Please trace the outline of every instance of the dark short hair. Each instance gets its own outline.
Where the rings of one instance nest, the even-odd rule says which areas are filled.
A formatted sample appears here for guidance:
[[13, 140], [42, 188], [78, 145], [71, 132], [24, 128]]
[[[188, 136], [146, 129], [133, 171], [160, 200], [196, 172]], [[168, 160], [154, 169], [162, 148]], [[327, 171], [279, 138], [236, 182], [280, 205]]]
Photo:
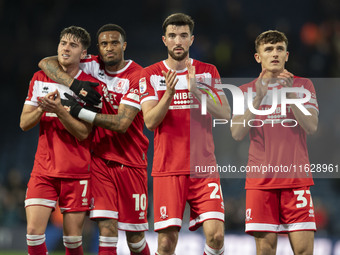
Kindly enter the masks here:
[[65, 28], [61, 31], [60, 36], [60, 41], [64, 35], [69, 34], [76, 39], [79, 40], [83, 47], [83, 48], [87, 50], [90, 47], [91, 43], [91, 39], [90, 35], [84, 28], [76, 26], [72, 26]]
[[260, 45], [268, 43], [275, 44], [279, 42], [285, 42], [287, 48], [288, 46], [288, 40], [285, 34], [282, 32], [275, 30], [269, 30], [262, 33], [256, 38], [255, 43], [255, 48], [256, 52], [257, 52]]
[[100, 33], [108, 31], [116, 31], [120, 33], [124, 42], [126, 42], [126, 33], [124, 29], [118, 25], [114, 24], [108, 24], [104, 25], [98, 29], [96, 36], [97, 44]]
[[163, 29], [164, 35], [166, 34], [166, 30], [169, 25], [182, 26], [188, 25], [190, 30], [191, 35], [193, 34], [194, 24], [194, 22], [192, 18], [188, 15], [181, 13], [176, 13], [167, 17], [163, 23], [162, 27]]

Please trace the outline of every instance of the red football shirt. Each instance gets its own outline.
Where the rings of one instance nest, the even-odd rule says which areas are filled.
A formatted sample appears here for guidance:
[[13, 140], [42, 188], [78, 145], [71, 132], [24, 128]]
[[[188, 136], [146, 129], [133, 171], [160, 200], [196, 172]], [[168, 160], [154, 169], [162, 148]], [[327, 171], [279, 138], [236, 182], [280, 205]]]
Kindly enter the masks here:
[[[269, 115], [256, 115], [255, 120], [251, 122], [251, 126], [259, 126], [250, 128], [250, 142], [248, 163], [248, 167], [258, 167], [259, 172], [247, 172], [246, 189], [268, 189], [289, 188], [307, 186], [313, 185], [312, 174], [304, 171], [306, 165], [309, 165], [309, 160], [306, 139], [306, 134], [302, 127], [298, 124], [292, 111], [290, 105], [286, 105], [286, 116], [282, 115], [280, 97], [282, 86], [278, 84], [269, 84], [267, 94], [261, 103], [259, 110], [263, 110], [271, 108], [273, 100], [273, 89], [276, 88], [278, 93], [278, 104], [275, 112]], [[305, 78], [295, 77], [293, 87], [300, 87], [309, 90], [311, 94], [311, 98], [308, 102], [304, 104], [304, 108], [312, 108], [318, 111], [318, 105], [314, 87], [311, 81]], [[244, 94], [245, 102], [245, 110], [248, 109], [247, 99], [248, 95], [248, 88], [252, 88], [252, 99], [256, 94], [255, 80], [240, 87]], [[297, 93], [298, 98], [304, 98], [304, 93]]]
[[[164, 176], [190, 174], [190, 169], [194, 170], [195, 165], [212, 166], [216, 166], [216, 161], [214, 153], [214, 146], [212, 134], [212, 120], [210, 114], [205, 115], [201, 115], [200, 102], [189, 92], [186, 78], [187, 72], [186, 68], [177, 72], [178, 83], [176, 85], [176, 92], [170, 105], [167, 113], [161, 124], [154, 130], [154, 155], [152, 176]], [[162, 71], [168, 72], [169, 68], [163, 60], [146, 68], [141, 72], [140, 87], [140, 96], [141, 104], [149, 100], [153, 100], [160, 101], [166, 90], [166, 84]], [[196, 69], [196, 79], [201, 82], [211, 85], [220, 81], [220, 76], [215, 66], [195, 60], [191, 60]], [[223, 91], [218, 90], [218, 94], [224, 95]]]
[[[44, 112], [40, 120], [39, 140], [32, 172], [32, 175], [44, 175], [53, 177], [81, 179], [90, 177], [89, 166], [91, 157], [90, 153], [91, 135], [85, 141], [79, 141], [72, 135], [68, 132], [58, 118], [56, 114]], [[25, 103], [29, 105], [38, 106], [38, 98], [46, 96], [49, 93], [58, 89], [61, 97], [62, 98], [66, 99], [64, 95], [65, 92], [73, 96], [75, 94], [67, 87], [57, 83], [47, 77], [43, 71], [37, 71], [34, 75], [30, 83], [27, 97]], [[94, 82], [100, 82], [80, 70], [75, 78], [79, 80], [84, 80]]]
[[[138, 84], [141, 69], [143, 68], [132, 60], [127, 60], [124, 68], [116, 72], [110, 72], [105, 69], [104, 65], [98, 56], [89, 55], [80, 63], [80, 68], [85, 72], [93, 76], [106, 84], [107, 88], [103, 85], [101, 93], [104, 97], [102, 111], [103, 114], [117, 114], [119, 105], [126, 104], [141, 110], [139, 99]], [[136, 167], [141, 167], [145, 168], [147, 165], [147, 150], [149, 141], [143, 132], [144, 122], [142, 112], [140, 111], [136, 116], [130, 126], [124, 134], [122, 134], [99, 127], [97, 127], [95, 133], [93, 150], [96, 155], [102, 158], [120, 163], [126, 165]]]

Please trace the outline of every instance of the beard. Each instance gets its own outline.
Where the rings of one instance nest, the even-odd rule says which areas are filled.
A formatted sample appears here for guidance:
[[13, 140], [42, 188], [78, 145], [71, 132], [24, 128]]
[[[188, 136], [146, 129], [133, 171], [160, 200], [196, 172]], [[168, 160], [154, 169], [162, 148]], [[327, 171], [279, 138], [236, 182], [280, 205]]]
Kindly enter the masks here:
[[103, 61], [106, 66], [113, 66], [117, 65], [120, 61], [121, 60], [112, 60], [110, 61]]
[[121, 58], [120, 57], [116, 55], [113, 59], [111, 58], [107, 58], [105, 57], [101, 54], [99, 54], [99, 55], [101, 59], [105, 65], [106, 66], [115, 66], [121, 62]]
[[177, 55], [174, 53], [175, 52], [168, 49], [168, 53], [173, 59], [177, 61], [181, 61], [185, 59], [188, 55], [189, 51], [184, 51], [181, 55]]

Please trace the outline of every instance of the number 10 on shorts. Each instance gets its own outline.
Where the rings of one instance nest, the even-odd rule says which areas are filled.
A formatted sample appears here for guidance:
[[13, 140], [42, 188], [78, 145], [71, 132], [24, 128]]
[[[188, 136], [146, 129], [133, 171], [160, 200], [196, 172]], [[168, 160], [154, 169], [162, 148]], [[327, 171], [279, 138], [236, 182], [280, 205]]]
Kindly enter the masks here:
[[140, 211], [140, 210], [144, 211], [146, 208], [146, 194], [133, 194], [132, 196], [135, 200], [135, 211]]

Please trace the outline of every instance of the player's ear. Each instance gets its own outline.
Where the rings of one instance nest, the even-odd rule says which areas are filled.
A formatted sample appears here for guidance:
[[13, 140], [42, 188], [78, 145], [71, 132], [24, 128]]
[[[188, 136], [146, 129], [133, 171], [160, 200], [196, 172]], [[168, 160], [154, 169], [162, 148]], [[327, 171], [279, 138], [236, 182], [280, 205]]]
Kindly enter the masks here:
[[191, 35], [191, 41], [190, 46], [193, 44], [194, 40], [194, 35]]
[[254, 57], [257, 62], [257, 63], [261, 63], [261, 58], [259, 54], [257, 52], [256, 54], [255, 52]]
[[288, 50], [286, 53], [286, 57], [285, 61], [288, 62], [289, 54]]
[[81, 54], [81, 59], [84, 59], [87, 54], [87, 50], [83, 50]]
[[125, 51], [127, 46], [127, 42], [124, 42], [123, 45], [123, 51]]
[[167, 46], [166, 41], [166, 40], [165, 36], [162, 36], [162, 40], [165, 46]]

